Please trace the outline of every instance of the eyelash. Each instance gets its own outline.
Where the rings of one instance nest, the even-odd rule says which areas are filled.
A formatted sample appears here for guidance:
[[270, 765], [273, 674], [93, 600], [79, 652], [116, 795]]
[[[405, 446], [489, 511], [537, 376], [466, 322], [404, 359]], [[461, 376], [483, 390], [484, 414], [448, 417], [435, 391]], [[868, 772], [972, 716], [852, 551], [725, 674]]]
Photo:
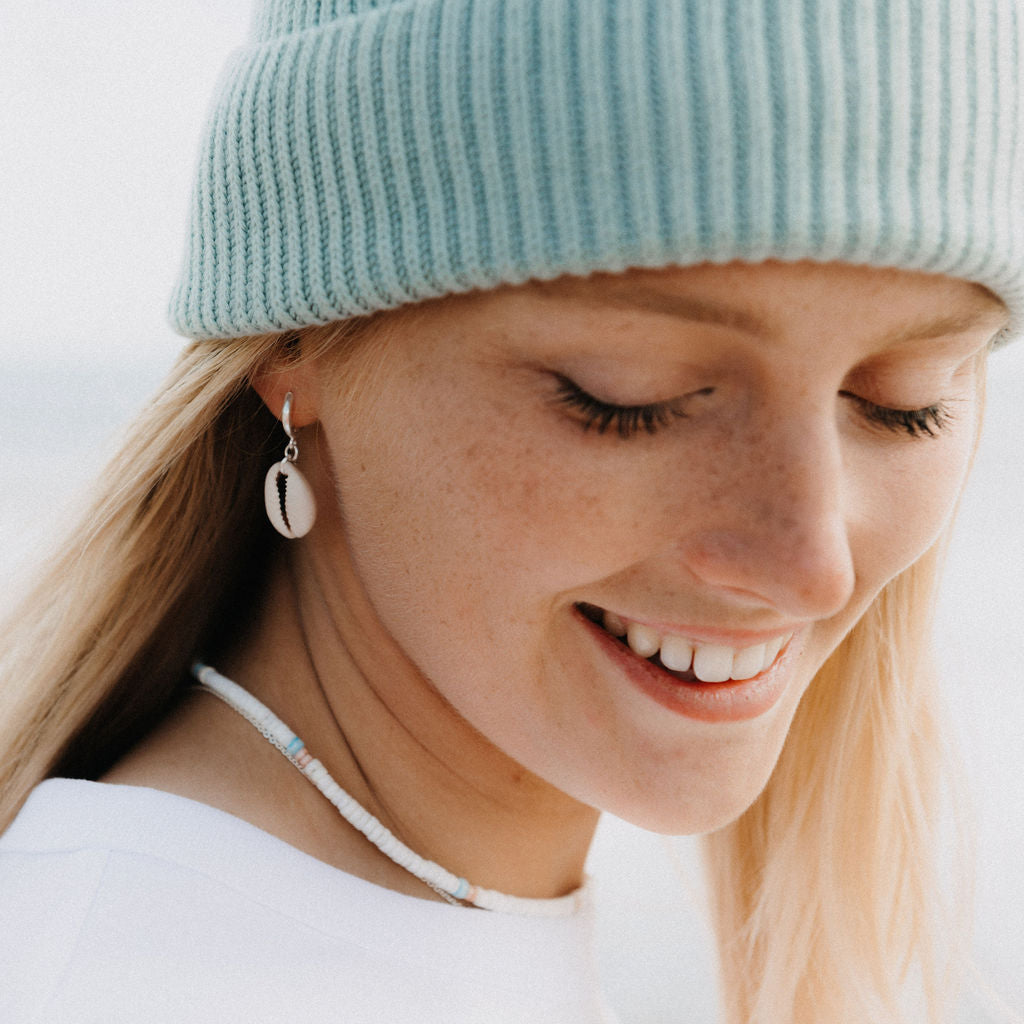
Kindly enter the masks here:
[[582, 415], [579, 421], [585, 433], [594, 428], [598, 434], [605, 434], [612, 427], [622, 439], [630, 439], [642, 430], [648, 434], [653, 435], [676, 419], [685, 419], [687, 414], [678, 404], [679, 400], [639, 405], [618, 405], [604, 402], [585, 391], [570, 379], [557, 373], [559, 403]]
[[934, 438], [946, 428], [952, 419], [952, 415], [946, 403], [939, 403], [920, 409], [896, 409], [878, 405], [860, 397], [843, 391], [844, 396], [853, 400], [859, 405], [869, 420], [882, 427], [897, 433], [905, 433], [915, 438], [929, 437]]
[[[593, 429], [599, 434], [605, 434], [612, 428], [624, 441], [643, 431], [652, 436], [675, 420], [687, 418], [687, 414], [677, 400], [641, 405], [618, 405], [602, 401], [585, 391], [567, 376], [556, 374], [559, 403], [582, 415], [579, 421], [585, 433]], [[915, 438], [935, 437], [948, 426], [952, 416], [946, 404], [939, 403], [920, 409], [898, 409], [879, 405], [848, 392], [842, 395], [856, 402], [868, 420], [881, 428]], [[709, 394], [712, 389], [707, 388], [698, 393]]]

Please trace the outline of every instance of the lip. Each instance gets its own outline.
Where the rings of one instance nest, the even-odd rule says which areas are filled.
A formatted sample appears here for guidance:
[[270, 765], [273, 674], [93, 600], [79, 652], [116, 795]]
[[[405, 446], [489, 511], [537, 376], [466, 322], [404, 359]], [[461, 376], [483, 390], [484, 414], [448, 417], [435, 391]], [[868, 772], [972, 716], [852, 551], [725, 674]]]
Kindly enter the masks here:
[[[796, 638], [792, 639], [768, 669], [749, 680], [731, 680], [720, 683], [689, 683], [678, 679], [660, 667], [634, 653], [630, 648], [575, 608], [574, 613], [577, 619], [589, 632], [601, 650], [639, 691], [668, 710], [694, 720], [709, 723], [724, 723], [748, 721], [764, 715], [777, 704], [787, 689], [788, 677], [785, 664], [791, 660]], [[711, 639], [709, 631], [703, 630], [704, 635]]]
[[629, 616], [620, 616], [624, 621], [633, 622], [649, 627], [663, 636], [671, 634], [702, 644], [719, 644], [737, 649], [775, 641], [781, 636], [798, 632], [799, 626], [790, 626], [786, 629], [776, 629], [769, 631], [729, 630], [706, 626], [680, 625], [658, 620], [640, 619]]

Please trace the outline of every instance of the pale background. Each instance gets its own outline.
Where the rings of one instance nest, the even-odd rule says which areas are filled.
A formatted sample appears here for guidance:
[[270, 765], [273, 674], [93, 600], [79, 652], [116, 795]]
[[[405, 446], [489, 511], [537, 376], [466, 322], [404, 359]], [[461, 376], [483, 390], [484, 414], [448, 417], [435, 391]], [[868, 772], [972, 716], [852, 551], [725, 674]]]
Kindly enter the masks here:
[[[50, 535], [78, 489], [99, 470], [129, 418], [155, 388], [182, 343], [165, 324], [164, 310], [182, 246], [187, 199], [204, 112], [225, 55], [242, 41], [248, 22], [248, 0], [32, 0], [0, 0], [0, 480], [0, 599], [29, 571], [30, 551]], [[953, 551], [936, 639], [977, 805], [979, 852], [977, 954], [983, 969], [1016, 1010], [1024, 1009], [1024, 690], [1024, 646], [1020, 638], [1024, 606], [1024, 481], [1020, 448], [1024, 434], [1024, 342], [994, 359], [987, 431]], [[678, 865], [659, 839], [608, 821], [595, 850], [592, 869], [601, 882], [602, 953], [610, 996], [627, 1024], [715, 1020], [714, 967], [690, 840], [678, 844]], [[982, 1020], [976, 1010], [967, 1010], [963, 1021]]]

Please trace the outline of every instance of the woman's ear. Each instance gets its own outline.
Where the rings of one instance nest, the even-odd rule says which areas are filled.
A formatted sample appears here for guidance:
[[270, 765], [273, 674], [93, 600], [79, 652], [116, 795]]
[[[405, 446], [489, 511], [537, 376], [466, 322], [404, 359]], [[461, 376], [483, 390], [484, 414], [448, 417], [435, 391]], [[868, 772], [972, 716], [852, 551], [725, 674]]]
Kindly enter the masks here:
[[298, 428], [314, 423], [319, 417], [319, 377], [316, 360], [296, 358], [285, 351], [252, 377], [252, 386], [275, 417], [281, 419], [285, 397], [290, 391], [292, 395], [290, 418], [293, 427]]

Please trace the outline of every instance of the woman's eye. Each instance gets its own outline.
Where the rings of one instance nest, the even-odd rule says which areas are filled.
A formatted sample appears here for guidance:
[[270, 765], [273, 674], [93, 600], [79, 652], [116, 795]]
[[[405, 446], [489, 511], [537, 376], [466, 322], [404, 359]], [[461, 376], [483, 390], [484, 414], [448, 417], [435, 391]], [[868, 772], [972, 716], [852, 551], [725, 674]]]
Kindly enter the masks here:
[[654, 403], [637, 405], [621, 405], [605, 402], [591, 395], [569, 378], [561, 374], [554, 374], [558, 385], [557, 397], [559, 404], [572, 410], [575, 417], [586, 432], [593, 428], [599, 435], [614, 429], [622, 439], [627, 439], [642, 431], [652, 435], [675, 420], [687, 418], [681, 398]]
[[897, 433], [904, 433], [914, 438], [935, 437], [948, 426], [952, 419], [952, 415], [947, 403], [938, 403], [919, 409], [905, 409], [882, 406], [848, 392], [841, 392], [843, 396], [853, 400], [860, 408], [864, 416], [872, 423]]
[[[674, 420], [688, 418], [682, 397], [655, 403], [635, 405], [622, 405], [606, 402], [590, 394], [572, 380], [561, 374], [554, 374], [558, 385], [557, 398], [559, 404], [572, 410], [585, 432], [593, 429], [600, 435], [614, 430], [622, 439], [629, 439], [642, 431], [652, 435], [671, 424]], [[942, 402], [916, 409], [893, 408], [875, 403], [849, 392], [841, 392], [843, 396], [855, 402], [864, 417], [873, 425], [915, 438], [935, 437], [947, 427], [953, 418], [948, 403]], [[712, 389], [702, 389], [699, 394], [709, 394]]]

